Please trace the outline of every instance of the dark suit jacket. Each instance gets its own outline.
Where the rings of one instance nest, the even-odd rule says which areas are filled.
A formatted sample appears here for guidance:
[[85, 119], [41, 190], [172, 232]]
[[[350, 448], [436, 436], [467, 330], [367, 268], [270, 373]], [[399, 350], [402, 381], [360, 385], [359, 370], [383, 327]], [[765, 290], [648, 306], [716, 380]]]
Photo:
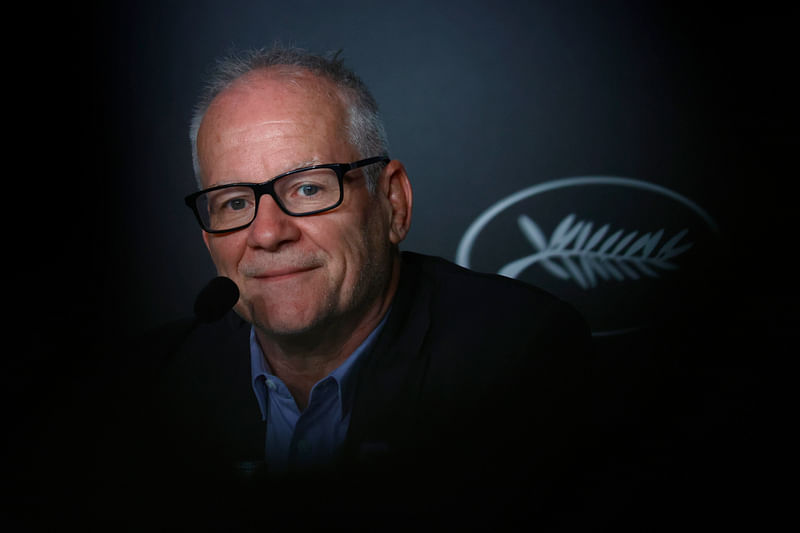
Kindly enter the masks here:
[[296, 520], [298, 508], [309, 518], [309, 505], [320, 513], [357, 508], [359, 518], [381, 509], [405, 513], [437, 513], [456, 508], [490, 517], [518, 498], [516, 511], [533, 512], [549, 506], [555, 493], [561, 501], [585, 455], [587, 421], [590, 336], [587, 326], [574, 309], [544, 291], [510, 279], [468, 271], [444, 260], [405, 252], [403, 256], [400, 284], [388, 321], [360, 370], [349, 430], [339, 462], [328, 471], [275, 478], [263, 466], [265, 428], [251, 385], [248, 339], [250, 326], [232, 313], [216, 323], [195, 328], [187, 335], [185, 323], [166, 329], [135, 348], [140, 360], [167, 362], [155, 372], [139, 372], [125, 398], [130, 400], [103, 447], [123, 454], [126, 460], [114, 462], [113, 472], [105, 472], [98, 483], [106, 487], [125, 486], [132, 495], [110, 498], [121, 501], [151, 495], [141, 508], [172, 512], [184, 505], [207, 510], [222, 498], [238, 509], [227, 516], [240, 517], [264, 504], [273, 520], [277, 514]]

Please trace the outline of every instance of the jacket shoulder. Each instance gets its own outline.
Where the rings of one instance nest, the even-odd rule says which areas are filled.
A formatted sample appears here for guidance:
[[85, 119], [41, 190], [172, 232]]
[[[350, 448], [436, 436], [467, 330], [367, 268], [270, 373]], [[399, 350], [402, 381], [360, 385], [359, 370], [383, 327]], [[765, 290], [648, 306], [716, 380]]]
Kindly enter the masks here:
[[518, 280], [494, 274], [478, 272], [465, 268], [440, 257], [404, 252], [404, 266], [409, 265], [419, 278], [426, 281], [432, 291], [432, 309], [442, 311], [446, 309], [452, 318], [470, 321], [486, 320], [490, 323], [505, 323], [509, 325], [522, 321], [532, 326], [531, 320], [551, 327], [556, 324], [571, 324], [579, 334], [588, 334], [588, 327], [579, 312], [571, 305], [544, 289]]

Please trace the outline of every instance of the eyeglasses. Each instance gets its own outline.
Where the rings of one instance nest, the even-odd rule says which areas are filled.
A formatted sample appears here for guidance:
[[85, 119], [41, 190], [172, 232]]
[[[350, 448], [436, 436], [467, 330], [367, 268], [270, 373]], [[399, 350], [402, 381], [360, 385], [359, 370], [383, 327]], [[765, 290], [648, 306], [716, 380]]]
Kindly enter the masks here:
[[247, 183], [234, 183], [221, 185], [190, 194], [185, 199], [187, 206], [192, 209], [203, 230], [209, 233], [223, 233], [242, 229], [248, 226], [255, 220], [260, 199], [264, 195], [270, 195], [282, 211], [288, 215], [297, 217], [317, 214], [334, 209], [343, 202], [343, 180], [346, 173], [352, 170], [377, 163], [385, 163], [390, 160], [386, 157], [373, 157], [351, 163], [329, 164], [317, 165], [293, 170], [277, 176], [268, 181], [259, 184]]

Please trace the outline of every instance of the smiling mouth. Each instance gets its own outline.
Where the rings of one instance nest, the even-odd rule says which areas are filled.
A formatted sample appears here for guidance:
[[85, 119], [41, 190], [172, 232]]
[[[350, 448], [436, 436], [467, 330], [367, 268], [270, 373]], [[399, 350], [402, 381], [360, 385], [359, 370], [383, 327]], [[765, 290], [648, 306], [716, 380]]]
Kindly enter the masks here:
[[252, 278], [262, 281], [278, 281], [290, 279], [315, 269], [316, 267], [303, 267], [299, 268], [295, 267], [289, 267], [291, 268], [278, 269], [262, 273], [252, 276]]

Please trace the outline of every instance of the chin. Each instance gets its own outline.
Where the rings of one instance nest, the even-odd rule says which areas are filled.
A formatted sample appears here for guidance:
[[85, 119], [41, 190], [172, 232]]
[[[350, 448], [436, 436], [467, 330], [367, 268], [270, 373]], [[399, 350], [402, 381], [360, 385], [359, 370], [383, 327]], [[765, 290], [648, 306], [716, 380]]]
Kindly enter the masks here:
[[274, 337], [290, 337], [304, 334], [314, 329], [317, 321], [296, 317], [286, 317], [282, 316], [276, 317], [266, 317], [257, 315], [254, 322], [255, 326]]
[[302, 307], [297, 305], [269, 305], [261, 301], [254, 304], [247, 305], [247, 310], [243, 318], [268, 335], [276, 337], [291, 337], [301, 335], [312, 331], [325, 321], [326, 316], [332, 314], [323, 307], [313, 306]]

